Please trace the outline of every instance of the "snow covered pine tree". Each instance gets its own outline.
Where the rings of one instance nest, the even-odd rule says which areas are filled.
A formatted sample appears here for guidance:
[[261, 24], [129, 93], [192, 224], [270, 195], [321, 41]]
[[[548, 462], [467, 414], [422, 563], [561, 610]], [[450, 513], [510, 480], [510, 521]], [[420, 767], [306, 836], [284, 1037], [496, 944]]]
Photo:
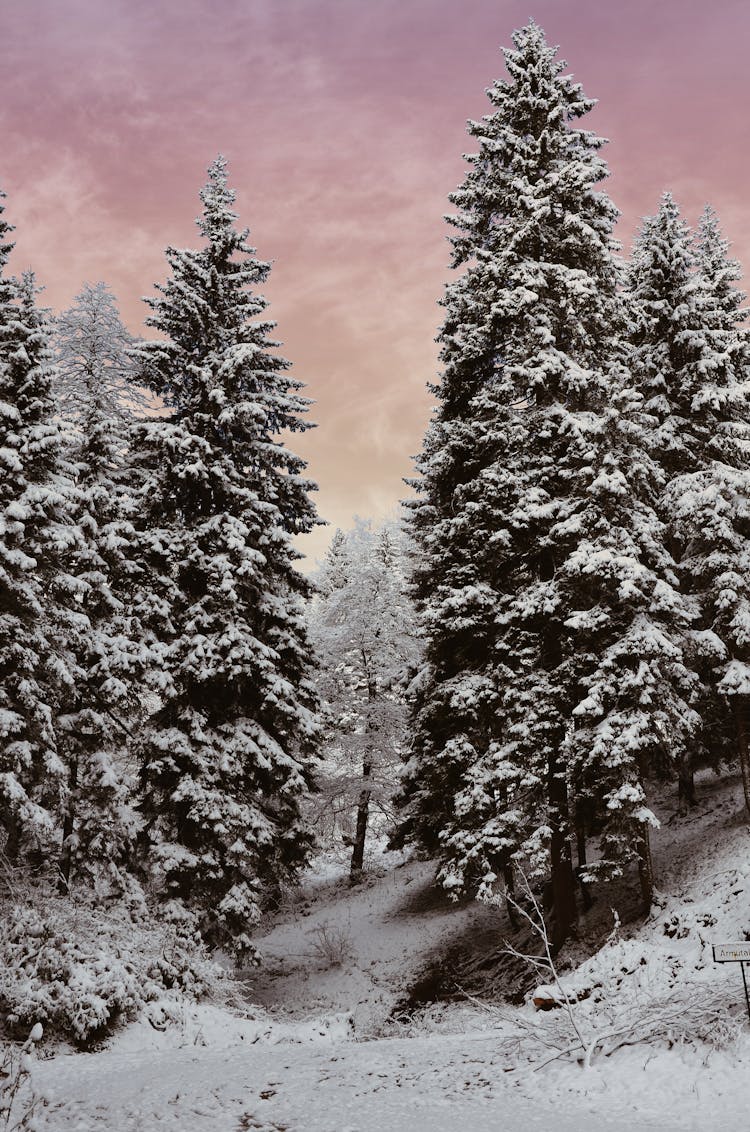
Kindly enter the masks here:
[[138, 522], [146, 580], [139, 611], [158, 639], [162, 652], [161, 705], [148, 723], [140, 748], [140, 803], [152, 865], [165, 898], [177, 898], [196, 914], [205, 940], [246, 959], [254, 954], [249, 934], [266, 891], [288, 877], [305, 861], [311, 839], [300, 821], [299, 802], [309, 788], [317, 735], [303, 603], [309, 585], [296, 569], [292, 535], [309, 531], [317, 519], [309, 494], [314, 485], [303, 476], [304, 463], [279, 442], [279, 433], [302, 430], [309, 402], [299, 395], [300, 384], [287, 376], [288, 363], [272, 352], [271, 323], [261, 317], [268, 303], [255, 289], [268, 277], [269, 265], [256, 259], [244, 232], [235, 229], [234, 194], [227, 186], [226, 162], [220, 157], [211, 166], [198, 225], [206, 244], [199, 250], [166, 250], [172, 277], [148, 303], [153, 312], [147, 321], [165, 337], [136, 347], [140, 382], [165, 401], [172, 415], [136, 427], [133, 442], [142, 470]]
[[[656, 490], [656, 470], [642, 450], [632, 402], [618, 359], [621, 310], [612, 230], [617, 210], [597, 185], [606, 175], [599, 138], [573, 124], [593, 107], [533, 22], [514, 35], [515, 49], [504, 52], [510, 79], [497, 81], [488, 92], [494, 112], [468, 128], [480, 145], [462, 186], [450, 198], [456, 206], [453, 266], [465, 270], [446, 290], [438, 403], [419, 461], [411, 523], [418, 550], [414, 586], [426, 634], [426, 663], [415, 705], [413, 754], [407, 766], [401, 839], [412, 838], [440, 856], [442, 881], [449, 890], [493, 898], [500, 875], [510, 888], [514, 859], [549, 875], [551, 934], [556, 948], [568, 937], [577, 914], [571, 840], [577, 825], [580, 873], [585, 880], [619, 874], [630, 859], [639, 858], [644, 900], [652, 893], [647, 829], [654, 820], [645, 803], [642, 779], [665, 744], [665, 727], [679, 746], [695, 721], [684, 699], [690, 684], [676, 630], [686, 620], [651, 500]], [[601, 855], [595, 866], [586, 865], [584, 819], [601, 833]]]
[[132, 556], [134, 532], [126, 513], [129, 498], [125, 483], [126, 433], [134, 420], [133, 405], [146, 407], [144, 398], [127, 380], [133, 364], [126, 353], [134, 341], [121, 322], [114, 297], [104, 283], [85, 285], [72, 306], [55, 320], [55, 378], [53, 386], [60, 414], [67, 424], [68, 460], [75, 483], [70, 502], [81, 539], [74, 555], [80, 610], [89, 619], [71, 643], [77, 664], [76, 677], [62, 705], [59, 732], [69, 776], [59, 886], [67, 891], [73, 870], [90, 877], [105, 874], [116, 888], [125, 883], [137, 827], [131, 801], [131, 783], [125, 769], [128, 741], [136, 728], [140, 687], [150, 659], [141, 628], [131, 609], [135, 572]]
[[[663, 485], [659, 501], [671, 551], [678, 563], [680, 584], [693, 614], [690, 636], [693, 663], [701, 678], [695, 701], [702, 722], [693, 747], [679, 765], [679, 795], [684, 806], [694, 802], [693, 767], [701, 760], [715, 766], [730, 755], [734, 739], [739, 750], [747, 804], [750, 809], [750, 766], [748, 760], [748, 707], [750, 691], [750, 406], [747, 383], [750, 360], [750, 341], [744, 325], [743, 294], [735, 286], [740, 276], [739, 266], [731, 260], [714, 212], [705, 210], [694, 240], [670, 193], [664, 194], [657, 215], [646, 220], [634, 248], [629, 284], [631, 354], [629, 362], [635, 386], [643, 396], [647, 439], [655, 460], [661, 465]], [[726, 695], [732, 699], [734, 713], [726, 711]]]
[[12, 863], [22, 860], [25, 853], [36, 852], [39, 862], [59, 852], [61, 818], [67, 790], [67, 773], [58, 748], [55, 723], [62, 692], [73, 683], [68, 642], [78, 632], [80, 618], [69, 612], [76, 584], [64, 567], [76, 533], [69, 521], [66, 482], [62, 473], [62, 431], [54, 421], [48, 323], [44, 312], [36, 308], [34, 277], [27, 273], [20, 282], [4, 273], [13, 244], [7, 239], [12, 229], [4, 218], [4, 193], [0, 195], [0, 548], [0, 732], [3, 741], [0, 756], [0, 825], [6, 838], [0, 849]]

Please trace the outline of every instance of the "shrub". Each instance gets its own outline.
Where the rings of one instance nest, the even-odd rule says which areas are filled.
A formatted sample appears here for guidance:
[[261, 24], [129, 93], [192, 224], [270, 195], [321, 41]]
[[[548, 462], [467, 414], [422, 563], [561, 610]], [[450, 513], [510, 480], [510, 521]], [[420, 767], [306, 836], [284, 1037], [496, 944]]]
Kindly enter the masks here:
[[313, 933], [313, 946], [315, 955], [325, 962], [328, 967], [339, 967], [353, 957], [353, 947], [350, 929], [342, 926], [338, 926], [325, 923], [317, 926]]
[[42, 1023], [47, 1034], [67, 1039], [84, 1048], [110, 1034], [121, 1022], [134, 1018], [150, 1003], [160, 1001], [162, 1017], [170, 1012], [162, 1001], [171, 997], [176, 1003], [183, 994], [198, 1000], [210, 992], [221, 972], [209, 960], [190, 922], [140, 920], [123, 908], [97, 909], [92, 902], [80, 904], [45, 893], [44, 899], [13, 904], [0, 923], [0, 1026], [11, 1039], [23, 1038], [36, 1023]]
[[6, 1132], [33, 1132], [38, 1127], [35, 1118], [41, 1107], [41, 1099], [36, 1093], [32, 1082], [31, 1065], [35, 1044], [42, 1038], [42, 1027], [37, 1023], [32, 1029], [26, 1040], [20, 1048], [10, 1045], [0, 1050], [0, 1127]]

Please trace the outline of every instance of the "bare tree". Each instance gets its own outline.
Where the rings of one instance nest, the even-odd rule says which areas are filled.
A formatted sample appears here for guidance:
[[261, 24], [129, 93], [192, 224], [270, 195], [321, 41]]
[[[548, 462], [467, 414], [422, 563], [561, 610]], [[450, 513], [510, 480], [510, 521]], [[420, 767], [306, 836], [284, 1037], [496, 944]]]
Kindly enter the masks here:
[[[699, 984], [686, 988], [682, 994], [672, 992], [642, 954], [630, 969], [614, 949], [612, 953], [613, 984], [608, 987], [597, 977], [598, 994], [594, 1002], [590, 988], [579, 976], [580, 987], [561, 979], [543, 911], [527, 877], [519, 869], [520, 885], [518, 901], [509, 895], [518, 916], [525, 921], [541, 944], [540, 954], [525, 953], [506, 943], [505, 952], [529, 964], [548, 983], [535, 991], [535, 1005], [551, 1007], [542, 1024], [533, 1024], [520, 1013], [497, 1008], [498, 1017], [513, 1027], [518, 1051], [536, 1072], [557, 1059], [574, 1059], [587, 1070], [596, 1056], [608, 1057], [623, 1046], [656, 1043], [670, 1044], [687, 1039], [711, 1041], [714, 1045], [726, 1045], [738, 1032], [720, 988]], [[626, 946], [619, 941], [619, 917], [614, 912], [615, 924], [604, 946], [614, 948]]]
[[406, 725], [405, 678], [417, 655], [411, 604], [406, 596], [403, 572], [404, 551], [400, 535], [392, 524], [375, 530], [370, 522], [360, 520], [350, 533], [336, 532], [319, 579], [320, 592], [311, 612], [311, 631], [321, 662], [319, 680], [326, 724], [327, 742], [318, 816], [327, 818], [331, 832], [340, 832], [351, 848], [350, 882], [357, 883], [363, 871], [366, 841], [373, 810], [386, 821], [391, 817], [391, 801], [397, 784]]
[[55, 318], [55, 356], [57, 371], [56, 398], [62, 416], [84, 431], [92, 414], [127, 427], [137, 413], [154, 409], [154, 400], [131, 382], [134, 366], [129, 353], [136, 341], [122, 323], [115, 298], [105, 282], [100, 281], [92, 284], [86, 282], [71, 307]]

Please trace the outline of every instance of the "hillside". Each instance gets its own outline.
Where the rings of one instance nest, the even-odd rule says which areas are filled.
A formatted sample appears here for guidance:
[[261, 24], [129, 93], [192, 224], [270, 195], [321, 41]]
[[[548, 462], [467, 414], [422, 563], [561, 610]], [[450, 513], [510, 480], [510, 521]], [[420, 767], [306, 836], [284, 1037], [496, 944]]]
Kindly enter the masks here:
[[606, 889], [582, 925], [581, 939], [567, 952], [561, 984], [572, 1001], [574, 1020], [591, 1051], [591, 1067], [584, 1070], [565, 1009], [536, 1013], [529, 1002], [519, 1007], [454, 994], [406, 1015], [390, 1016], [442, 954], [470, 956], [473, 942], [496, 932], [498, 949], [508, 928], [504, 912], [471, 904], [450, 906], [431, 888], [429, 863], [399, 862], [355, 891], [336, 880], [316, 878], [263, 929], [258, 941], [267, 958], [264, 967], [241, 985], [249, 1001], [241, 1012], [214, 1005], [185, 1008], [182, 1025], [158, 1034], [144, 1022], [131, 1027], [99, 1053], [56, 1056], [35, 1066], [35, 1080], [50, 1102], [37, 1126], [50, 1132], [121, 1132], [191, 1128], [191, 1132], [369, 1132], [384, 1128], [449, 1132], [460, 1122], [481, 1131], [495, 1129], [500, 1111], [505, 1129], [548, 1128], [552, 1119], [560, 1132], [662, 1128], [732, 1132], [744, 1126], [743, 1112], [750, 1103], [750, 1043], [738, 968], [712, 964], [711, 942], [750, 936], [750, 836], [737, 779], [699, 778], [699, 805], [686, 817], [675, 816], [671, 799], [662, 799], [655, 849], [659, 902], [646, 922], [632, 921], [592, 953], [592, 943], [612, 921]]

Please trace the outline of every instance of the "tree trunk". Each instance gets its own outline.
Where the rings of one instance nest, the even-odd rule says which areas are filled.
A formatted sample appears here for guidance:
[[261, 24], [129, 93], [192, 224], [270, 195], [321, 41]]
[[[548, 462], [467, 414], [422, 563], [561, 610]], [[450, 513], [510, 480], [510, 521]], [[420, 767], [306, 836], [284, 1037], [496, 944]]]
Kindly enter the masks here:
[[577, 918], [577, 911], [575, 899], [575, 882], [570, 841], [568, 836], [569, 812], [567, 784], [563, 770], [554, 758], [550, 760], [548, 783], [550, 810], [549, 818], [551, 830], [550, 852], [551, 860], [551, 884], [553, 904], [553, 919], [550, 935], [553, 951], [557, 952], [571, 933], [571, 929]]
[[503, 867], [503, 877], [505, 886], [506, 898], [506, 908], [511, 928], [517, 932], [519, 924], [514, 904], [511, 902], [515, 900], [515, 884], [514, 873], [512, 864], [508, 860]]
[[75, 807], [78, 775], [78, 762], [74, 758], [71, 763], [69, 774], [69, 798], [64, 817], [62, 847], [59, 866], [58, 891], [63, 895], [67, 895], [69, 891], [73, 857], [72, 838], [74, 830]]
[[644, 907], [646, 912], [650, 911], [653, 900], [653, 890], [654, 886], [653, 867], [650, 845], [649, 827], [644, 825], [637, 843], [639, 880]]
[[17, 862], [20, 848], [20, 825], [15, 815], [9, 815], [6, 820], [5, 824], [7, 833], [6, 842], [3, 852], [10, 866], [15, 866]]
[[691, 756], [687, 752], [682, 755], [679, 763], [678, 776], [678, 797], [679, 807], [682, 812], [697, 804], [694, 779], [694, 773]]
[[362, 875], [371, 790], [368, 784], [371, 775], [372, 764], [366, 760], [363, 764], [363, 774], [364, 786], [360, 793], [358, 802], [356, 828], [353, 844], [350, 872], [350, 882], [352, 886], [358, 884], [361, 880]]
[[748, 697], [737, 695], [732, 697], [738, 750], [741, 770], [746, 808], [750, 814], [750, 757], [748, 749]]
[[577, 868], [576, 872], [581, 893], [584, 910], [588, 911], [592, 907], [593, 903], [588, 884], [583, 878], [586, 870], [587, 860], [585, 824], [581, 804], [577, 803], [575, 808], [576, 816], [576, 834]]
[[[558, 752], [553, 738], [548, 764], [548, 789], [549, 823], [551, 830], [550, 854], [551, 872], [552, 913], [553, 921], [550, 935], [553, 951], [557, 952], [570, 934], [577, 917], [571, 847], [569, 837], [570, 819], [567, 781], [564, 766], [560, 764]], [[561, 624], [556, 620], [548, 618], [542, 626], [540, 643], [541, 663], [548, 672], [553, 672], [561, 665], [563, 657]], [[555, 572], [554, 556], [547, 548], [539, 557], [539, 576], [542, 581], [553, 580]], [[563, 727], [559, 726], [561, 740]]]

